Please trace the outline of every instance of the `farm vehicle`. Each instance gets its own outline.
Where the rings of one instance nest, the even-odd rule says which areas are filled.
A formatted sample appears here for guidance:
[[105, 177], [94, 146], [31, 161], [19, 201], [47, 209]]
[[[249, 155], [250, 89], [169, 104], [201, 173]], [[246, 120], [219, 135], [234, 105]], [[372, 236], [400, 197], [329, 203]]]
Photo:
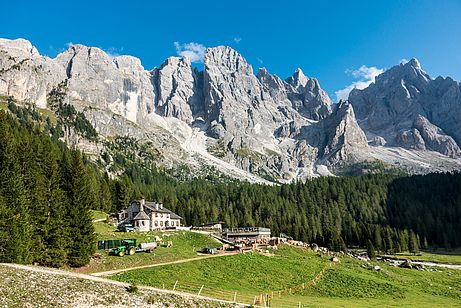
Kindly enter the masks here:
[[120, 244], [120, 245], [117, 246], [111, 249], [110, 252], [113, 255], [120, 256], [122, 257], [126, 255], [133, 255], [136, 253], [143, 252], [147, 252], [149, 253], [153, 251], [157, 248], [157, 243], [155, 242], [141, 243], [138, 245], [136, 245], [136, 239], [133, 239], [129, 240], [122, 240]]

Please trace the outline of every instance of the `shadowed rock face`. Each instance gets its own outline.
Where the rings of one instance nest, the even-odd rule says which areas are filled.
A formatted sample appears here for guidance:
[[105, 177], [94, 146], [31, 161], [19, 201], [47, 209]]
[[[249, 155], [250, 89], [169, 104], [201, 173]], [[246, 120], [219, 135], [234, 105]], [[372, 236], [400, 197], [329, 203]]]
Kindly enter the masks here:
[[[284, 80], [262, 68], [255, 75], [253, 69], [237, 51], [225, 46], [210, 48], [206, 52], [203, 72], [193, 68], [188, 58], [169, 57], [160, 67], [148, 71], [143, 68], [139, 59], [128, 56], [111, 57], [99, 48], [74, 45], [53, 59], [42, 56], [27, 40], [0, 40], [0, 95], [10, 95], [21, 101], [33, 102], [42, 108], [47, 108], [47, 95], [63, 80], [67, 83], [65, 101], [84, 111], [101, 136], [129, 135], [141, 140], [149, 141], [173, 162], [217, 165], [221, 168], [237, 167], [253, 174], [262, 174], [281, 179], [302, 178], [329, 173], [325, 166], [343, 166], [368, 159], [369, 149], [365, 134], [372, 140], [371, 145], [401, 146], [412, 149], [436, 151], [455, 158], [460, 152], [457, 143], [460, 137], [459, 113], [449, 111], [459, 110], [460, 86], [454, 80], [439, 78], [433, 80], [422, 71], [417, 60], [393, 68], [377, 77], [376, 83], [363, 90], [351, 91], [350, 103], [333, 104], [316, 79], [305, 76], [301, 69], [297, 69], [292, 76]], [[209, 153], [217, 156], [211, 159]]]
[[396, 66], [388, 70], [376, 78], [375, 82], [365, 89], [361, 90], [355, 89], [350, 93], [349, 100], [354, 107], [360, 125], [370, 138], [377, 136], [384, 139], [388, 145], [399, 145], [410, 149], [431, 150], [453, 157], [458, 156], [459, 150], [458, 146], [461, 142], [461, 128], [459, 124], [461, 120], [461, 85], [450, 78], [439, 77], [434, 80], [422, 70], [421, 66], [415, 58], [407, 63]]

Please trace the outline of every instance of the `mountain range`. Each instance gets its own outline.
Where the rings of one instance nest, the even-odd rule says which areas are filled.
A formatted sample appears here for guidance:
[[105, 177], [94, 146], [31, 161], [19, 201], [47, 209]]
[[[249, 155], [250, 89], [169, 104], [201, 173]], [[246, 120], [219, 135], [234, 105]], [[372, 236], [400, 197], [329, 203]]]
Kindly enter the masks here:
[[207, 174], [211, 169], [229, 176], [254, 182], [286, 182], [318, 176], [370, 171], [370, 166], [401, 169], [411, 173], [423, 173], [461, 169], [461, 84], [448, 77], [431, 78], [416, 59], [394, 66], [376, 77], [375, 81], [363, 90], [353, 89], [347, 101], [333, 103], [316, 78], [306, 77], [300, 68], [284, 80], [262, 68], [255, 73], [243, 56], [230, 47], [220, 46], [207, 49], [204, 59], [204, 68], [200, 71], [192, 66], [188, 58], [171, 57], [158, 67], [151, 70], [144, 69], [139, 59], [129, 56], [112, 56], [97, 48], [74, 44], [54, 58], [41, 55], [29, 41], [0, 39], [0, 95], [14, 98], [18, 104], [32, 104], [41, 111], [53, 110], [52, 102], [58, 95], [61, 102], [71, 105], [83, 113], [96, 130], [99, 138], [91, 141], [71, 133], [73, 144], [97, 159], [106, 151], [105, 142], [127, 135], [157, 153], [156, 164], [169, 168], [185, 164], [196, 175]]

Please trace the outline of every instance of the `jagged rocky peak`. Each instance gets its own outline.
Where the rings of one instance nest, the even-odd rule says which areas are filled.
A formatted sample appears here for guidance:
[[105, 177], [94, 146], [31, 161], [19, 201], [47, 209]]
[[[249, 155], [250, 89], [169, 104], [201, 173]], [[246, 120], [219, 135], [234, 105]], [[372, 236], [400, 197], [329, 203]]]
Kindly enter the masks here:
[[129, 56], [111, 56], [99, 48], [86, 46], [78, 44], [73, 44], [66, 51], [56, 57], [55, 61], [65, 68], [68, 88], [68, 100], [74, 104], [83, 108], [88, 106], [111, 111], [122, 116], [135, 123], [153, 110], [153, 87], [150, 81], [150, 73], [144, 70], [139, 59]]
[[266, 109], [262, 109], [255, 112], [258, 108], [263, 98], [261, 85], [254, 74], [252, 68], [241, 55], [231, 48], [223, 46], [212, 48], [208, 48], [204, 60], [204, 84], [203, 89], [206, 115], [209, 123], [211, 124], [214, 136], [218, 138], [224, 137], [222, 132], [226, 131], [227, 137], [248, 133], [259, 123], [259, 127], [265, 123], [260, 121], [263, 116], [271, 111]]
[[286, 79], [286, 82], [292, 86], [294, 87], [294, 89], [298, 90], [305, 87], [309, 79], [309, 78], [306, 77], [301, 69], [302, 68], [297, 68], [292, 76]]
[[307, 138], [313, 142], [313, 145], [319, 148], [319, 158], [328, 162], [328, 164], [337, 164], [342, 162], [363, 160], [364, 154], [364, 150], [368, 146], [366, 137], [364, 133], [357, 123], [353, 107], [346, 101], [342, 101], [333, 106], [333, 111], [329, 116], [322, 120], [316, 125], [317, 129], [312, 131], [315, 133], [310, 132], [311, 136]]
[[159, 68], [155, 68], [152, 72], [152, 83], [154, 86], [156, 112], [162, 116], [175, 117], [184, 121], [189, 124], [193, 123], [194, 118], [203, 108], [201, 88], [199, 81], [199, 72], [195, 69], [193, 69], [189, 58], [169, 57]]
[[435, 151], [447, 156], [455, 158], [459, 156], [459, 146], [461, 142], [461, 128], [459, 124], [461, 120], [461, 89], [460, 84], [450, 78], [438, 77], [434, 80], [424, 71], [418, 60], [414, 59], [393, 67], [377, 77], [375, 83], [364, 89], [351, 91], [349, 99], [357, 112], [357, 117], [361, 126], [371, 138], [384, 138], [389, 146], [399, 146], [410, 149]]
[[227, 46], [216, 46], [218, 47], [208, 48], [204, 58], [205, 71], [208, 71], [209, 73], [213, 73], [213, 68], [219, 68], [219, 72], [226, 73], [239, 72], [243, 74], [253, 75], [253, 71], [252, 66], [248, 64], [241, 54], [240, 54], [232, 48]]
[[300, 114], [309, 119], [318, 120], [325, 118], [332, 112], [332, 103], [328, 95], [321, 87], [317, 79], [306, 77], [299, 67], [292, 76], [286, 79], [286, 89], [288, 98], [292, 103], [293, 108], [299, 112]]

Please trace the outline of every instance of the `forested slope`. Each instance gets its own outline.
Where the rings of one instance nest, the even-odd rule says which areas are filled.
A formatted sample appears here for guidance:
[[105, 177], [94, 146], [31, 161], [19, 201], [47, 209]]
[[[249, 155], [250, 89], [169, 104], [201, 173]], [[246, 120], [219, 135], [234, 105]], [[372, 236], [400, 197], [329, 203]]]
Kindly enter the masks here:
[[285, 233], [303, 241], [314, 242], [338, 250], [353, 245], [365, 246], [369, 240], [377, 249], [385, 251], [417, 250], [419, 246], [450, 247], [461, 247], [461, 174], [434, 174], [408, 177], [388, 174], [373, 174], [356, 177], [321, 177], [306, 182], [275, 186], [258, 185], [215, 178], [180, 180], [134, 156], [115, 152], [111, 153], [122, 173], [114, 178], [106, 173], [104, 160], [93, 162], [84, 157], [78, 150], [70, 149], [61, 141], [63, 122], [56, 125], [32, 108], [20, 108], [10, 102], [8, 111], [0, 111], [0, 262], [37, 263], [55, 266], [69, 265], [78, 266], [85, 264], [94, 250], [94, 237], [89, 208], [115, 212], [126, 206], [130, 201], [141, 196], [160, 202], [183, 217], [186, 226], [220, 220], [231, 226], [270, 226], [274, 235]]

